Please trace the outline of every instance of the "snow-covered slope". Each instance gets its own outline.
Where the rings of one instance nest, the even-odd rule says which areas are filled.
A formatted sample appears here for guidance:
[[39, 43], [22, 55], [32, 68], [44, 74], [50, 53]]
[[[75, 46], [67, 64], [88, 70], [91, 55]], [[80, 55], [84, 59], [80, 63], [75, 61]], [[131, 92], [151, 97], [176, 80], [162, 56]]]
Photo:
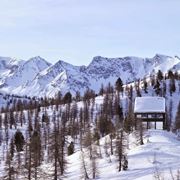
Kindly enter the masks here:
[[[32, 58], [27, 61], [19, 60], [8, 58], [0, 58], [0, 85], [1, 91], [6, 93], [22, 95], [21, 93], [22, 89], [26, 88], [26, 85], [28, 82], [33, 80], [37, 74], [46, 68], [50, 66], [50, 63], [46, 62], [45, 60], [38, 56], [33, 58]], [[26, 95], [30, 94], [28, 93], [28, 91]]]
[[66, 91], [71, 91], [76, 92], [74, 91], [80, 90], [84, 88], [89, 88], [87, 87], [91, 85], [89, 84], [88, 83], [88, 78], [87, 80], [85, 74], [82, 70], [83, 67], [74, 66], [68, 63], [62, 61], [58, 61], [57, 63], [44, 70], [37, 75], [36, 78], [27, 85], [27, 89], [25, 89], [24, 93], [31, 90], [31, 87], [35, 87], [32, 89], [34, 89], [33, 94], [37, 95], [38, 96], [40, 91], [42, 96], [46, 95], [50, 96], [54, 96], [59, 90], [63, 93], [68, 92]]
[[[102, 180], [110, 179], [115, 180], [121, 179], [126, 180], [150, 180], [155, 179], [154, 176], [159, 175], [166, 180], [172, 179], [171, 174], [175, 177], [180, 166], [180, 142], [175, 134], [166, 131], [150, 129], [144, 135], [144, 145], [140, 146], [134, 132], [127, 136], [128, 142], [129, 144], [126, 151], [128, 159], [128, 167], [127, 171], [118, 172], [118, 159], [115, 154], [115, 148], [116, 142], [114, 138], [113, 143], [113, 147], [114, 151], [113, 155], [110, 155], [110, 145], [104, 144], [109, 142], [109, 135], [100, 138], [99, 142], [100, 146], [96, 148], [99, 155], [101, 151], [101, 156], [97, 156], [96, 162], [97, 162], [96, 166], [99, 172], [97, 179]], [[67, 161], [65, 173], [62, 179], [66, 180], [83, 179], [82, 164], [81, 158], [82, 156], [80, 148], [79, 140], [75, 138], [75, 153], [69, 156], [65, 156]], [[64, 114], [59, 112], [65, 111], [67, 105], [59, 105], [59, 108], [52, 106], [46, 108], [42, 107], [38, 114], [36, 110], [32, 113], [32, 119], [33, 125], [36, 118], [35, 113], [39, 115], [40, 130], [42, 139], [42, 147], [44, 147], [44, 139], [46, 130], [47, 127], [53, 128], [53, 120], [55, 114]], [[52, 175], [54, 171], [53, 163], [47, 155], [50, 151], [51, 143], [46, 150], [46, 148], [42, 148], [43, 152], [43, 161], [40, 167], [38, 167], [38, 179], [52, 179]], [[6, 173], [6, 161], [5, 154], [9, 148], [6, 141], [6, 132], [3, 122], [3, 127], [0, 131], [3, 140], [0, 146], [0, 156], [1, 160], [0, 165], [0, 178], [1, 180]], [[7, 130], [9, 139], [13, 138], [16, 131], [18, 128], [24, 135], [25, 138], [28, 133], [28, 111], [24, 110], [26, 120], [21, 127], [20, 120], [17, 120], [17, 127], [14, 125]], [[99, 96], [95, 98], [94, 103], [90, 103], [89, 114], [93, 104], [94, 113], [93, 115], [94, 119], [90, 117], [92, 127], [98, 122], [94, 120], [102, 107], [104, 96]], [[174, 115], [176, 112], [179, 101], [179, 90], [177, 89], [171, 97], [169, 94], [169, 89], [166, 94], [167, 102], [167, 110], [170, 106], [168, 102], [173, 101], [172, 118], [174, 122]], [[20, 169], [17, 165], [17, 154], [16, 152], [12, 163], [13, 167], [18, 169], [18, 175], [24, 179], [27, 171], [22, 168], [27, 167], [23, 163], [25, 162], [24, 158], [26, 154], [24, 150], [21, 154], [22, 165]], [[86, 167], [87, 167], [90, 178], [92, 177], [91, 170], [91, 161], [89, 157], [89, 148], [85, 147], [83, 149]], [[45, 125], [46, 123], [40, 120], [45, 112], [48, 114], [51, 126]], [[126, 91], [120, 98], [124, 109], [126, 109]], [[144, 97], [144, 95], [153, 96], [154, 90], [152, 87], [148, 87], [148, 94], [141, 92]], [[77, 109], [80, 114], [80, 110], [84, 107], [85, 103], [82, 101], [77, 102]], [[72, 138], [68, 136], [66, 142]], [[107, 148], [108, 156], [106, 153], [104, 148]], [[70, 107], [73, 109], [74, 104], [72, 103]], [[79, 114], [76, 119], [79, 121]], [[166, 80], [168, 86], [169, 80]], [[3, 118], [5, 114], [1, 114]]]
[[12, 58], [4, 57], [0, 57], [0, 86], [3, 87], [1, 86], [5, 85], [6, 78], [12, 76], [12, 74], [13, 74], [17, 71], [19, 66], [21, 66], [24, 62], [23, 60], [19, 60]]
[[[170, 70], [174, 71], [178, 71], [176, 72], [180, 73], [180, 62], [176, 64], [172, 67], [173, 68]], [[176, 58], [180, 60], [180, 58], [176, 56]]]
[[[179, 152], [180, 148], [180, 142], [174, 134], [161, 130], [149, 130], [146, 134], [146, 136], [144, 140], [145, 144], [141, 146], [136, 146], [135, 143], [134, 136], [130, 135], [129, 138], [130, 147], [128, 152], [127, 152], [129, 164], [129, 167], [127, 171], [118, 172], [118, 163], [114, 156], [112, 156], [109, 159], [105, 154], [103, 150], [102, 153], [103, 158], [98, 159], [98, 163], [99, 179], [107, 180], [111, 179], [112, 180], [150, 180], [155, 179], [154, 175], [155, 176], [159, 175], [162, 179], [168, 180], [172, 178], [170, 174], [172, 171], [173, 176], [176, 177], [178, 168], [180, 165], [180, 156]], [[81, 161], [76, 161], [81, 157], [80, 151], [78, 151], [72, 155], [68, 157], [68, 170], [67, 174], [68, 174], [67, 180], [82, 179], [81, 165]], [[104, 145], [104, 137], [100, 141], [100, 146], [103, 147]], [[111, 158], [111, 162], [110, 163], [110, 159]]]
[[99, 56], [93, 58], [92, 62], [87, 66], [74, 66], [70, 64], [63, 61], [59, 61], [53, 65], [50, 64], [40, 57], [36, 57], [31, 59], [27, 61], [17, 60], [9, 58], [0, 58], [0, 91], [12, 94], [12, 93], [17, 94], [33, 96], [54, 96], [59, 90], [63, 93], [69, 91], [73, 93], [77, 91], [83, 93], [85, 89], [90, 88], [98, 91], [102, 83], [106, 86], [110, 81], [113, 85], [119, 76], [124, 82], [130, 82], [151, 74], [160, 70], [166, 73], [170, 68], [176, 71], [180, 71], [180, 59], [177, 57], [171, 57], [157, 54], [152, 58], [125, 57], [123, 58], [107, 58]]

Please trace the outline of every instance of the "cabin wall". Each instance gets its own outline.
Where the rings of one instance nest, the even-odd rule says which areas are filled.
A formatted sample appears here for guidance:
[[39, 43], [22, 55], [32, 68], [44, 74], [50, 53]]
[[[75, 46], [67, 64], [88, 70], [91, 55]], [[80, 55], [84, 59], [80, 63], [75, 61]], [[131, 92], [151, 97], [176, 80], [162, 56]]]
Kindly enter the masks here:
[[146, 112], [148, 113], [137, 113], [133, 114], [135, 115], [135, 124], [136, 122], [136, 121], [141, 120], [139, 121], [146, 122], [147, 124], [147, 130], [149, 127], [149, 123], [154, 123], [155, 130], [156, 128], [156, 122], [162, 122], [163, 129], [166, 129], [166, 117], [165, 113], [155, 113], [149, 112], [151, 113]]

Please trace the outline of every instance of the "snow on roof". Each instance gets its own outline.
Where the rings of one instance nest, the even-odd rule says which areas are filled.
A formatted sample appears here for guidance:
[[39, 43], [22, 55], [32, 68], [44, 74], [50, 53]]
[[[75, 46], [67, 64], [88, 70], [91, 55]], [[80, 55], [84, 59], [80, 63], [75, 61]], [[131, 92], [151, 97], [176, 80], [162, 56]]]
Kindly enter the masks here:
[[136, 97], [135, 100], [134, 113], [138, 113], [155, 112], [165, 112], [165, 98], [161, 97]]

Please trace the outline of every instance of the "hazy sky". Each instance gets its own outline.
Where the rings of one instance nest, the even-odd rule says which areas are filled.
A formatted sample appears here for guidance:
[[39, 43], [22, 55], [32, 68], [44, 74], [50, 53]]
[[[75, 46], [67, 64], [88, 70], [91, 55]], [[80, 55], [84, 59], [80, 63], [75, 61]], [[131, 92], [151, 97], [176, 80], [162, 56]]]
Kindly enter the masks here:
[[171, 55], [180, 55], [180, 0], [0, 0], [0, 56], [9, 56], [24, 59], [39, 55], [53, 63], [60, 59], [76, 65], [84, 64], [86, 65], [91, 61], [93, 57], [98, 55], [110, 57], [136, 56], [145, 57], [152, 57], [157, 53]]

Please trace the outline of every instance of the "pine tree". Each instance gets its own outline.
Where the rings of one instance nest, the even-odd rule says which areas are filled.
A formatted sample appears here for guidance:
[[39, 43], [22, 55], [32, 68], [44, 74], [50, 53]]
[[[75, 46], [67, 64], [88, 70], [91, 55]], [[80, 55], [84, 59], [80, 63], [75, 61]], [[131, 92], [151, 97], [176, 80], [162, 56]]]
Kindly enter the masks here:
[[8, 113], [6, 113], [8, 112], [4, 113], [3, 124], [5, 128], [5, 131], [7, 131], [9, 126], [8, 123], [9, 125], [8, 120]]
[[98, 128], [100, 132], [101, 136], [104, 136], [110, 133], [114, 130], [114, 126], [111, 120], [106, 117], [108, 116], [102, 115], [101, 114], [98, 120]]
[[128, 168], [128, 160], [126, 155], [124, 155], [123, 158], [123, 162], [122, 166], [124, 171], [126, 171]]
[[114, 90], [114, 89], [110, 82], [109, 82], [107, 86], [105, 91], [107, 95], [108, 94], [113, 94]]
[[74, 102], [71, 107], [70, 112], [70, 120], [68, 124], [69, 124], [68, 127], [69, 125], [68, 129], [69, 127], [69, 133], [74, 140], [77, 135], [78, 131], [76, 127], [77, 125], [76, 121], [78, 114], [78, 107], [76, 102]]
[[128, 105], [128, 110], [126, 114], [125, 120], [124, 121], [124, 125], [123, 125], [125, 132], [129, 133], [133, 130], [134, 126], [136, 129], [136, 122], [134, 120], [133, 105], [132, 100], [129, 100]]
[[154, 86], [155, 91], [157, 95], [159, 95], [161, 91], [161, 89], [160, 84], [158, 80], [156, 80], [156, 82]]
[[[173, 114], [172, 115], [173, 111], [172, 113], [173, 109], [173, 102], [171, 99], [169, 104], [168, 111], [168, 115], [167, 119], [166, 128], [169, 132], [170, 131], [172, 122], [172, 118]], [[164, 130], [164, 127], [163, 128]]]
[[46, 110], [45, 113], [42, 114], [42, 121], [41, 119], [42, 123], [47, 123], [45, 124], [49, 123], [49, 118], [47, 112]]
[[6, 153], [6, 162], [5, 169], [7, 173], [6, 174], [3, 178], [3, 180], [15, 180], [14, 174], [15, 176], [15, 171], [13, 165], [12, 166], [12, 161], [11, 152], [10, 154], [8, 150]]
[[76, 102], [79, 102], [81, 99], [81, 95], [79, 91], [76, 91], [76, 95], [75, 96]]
[[63, 99], [63, 103], [65, 104], [68, 104], [72, 102], [72, 94], [69, 92], [68, 92], [64, 95]]
[[158, 70], [157, 77], [158, 80], [161, 81], [162, 81], [164, 77], [162, 71], [160, 70]]
[[86, 131], [86, 133], [84, 137], [83, 143], [84, 147], [86, 147], [88, 149], [89, 153], [89, 158], [92, 159], [92, 149], [93, 139], [92, 134], [90, 130], [90, 129], [89, 127]]
[[42, 159], [41, 145], [41, 141], [40, 134], [36, 131], [34, 131], [30, 141], [30, 146], [32, 161], [31, 159], [32, 166], [34, 169], [34, 178], [37, 179], [37, 167], [40, 166]]
[[56, 95], [56, 104], [60, 104], [62, 100], [62, 94], [59, 90], [58, 93]]
[[162, 95], [164, 98], [166, 95], [166, 81], [164, 80], [163, 82]]
[[120, 77], [119, 77], [116, 82], [115, 84], [115, 88], [118, 93], [118, 98], [119, 96], [120, 91], [122, 94], [123, 92], [123, 83]]
[[81, 146], [81, 159], [80, 157], [81, 161], [81, 167], [82, 175], [84, 180], [90, 179], [88, 173], [87, 165], [85, 159], [85, 154]]
[[140, 80], [138, 80], [138, 81], [135, 85], [135, 86], [137, 97], [141, 97], [140, 84]]
[[176, 129], [179, 133], [180, 127], [180, 102], [179, 102], [176, 114], [175, 123], [175, 131]]
[[9, 121], [10, 125], [10, 129], [12, 129], [12, 127], [15, 123], [15, 120], [13, 111], [10, 111], [9, 113], [9, 117], [10, 123]]
[[168, 72], [168, 77], [169, 79], [173, 79], [174, 78], [174, 74], [170, 69]]
[[144, 132], [145, 128], [144, 128], [142, 120], [138, 120], [136, 123], [136, 136], [137, 140], [141, 146], [142, 145], [144, 144], [143, 138], [144, 134]]
[[175, 80], [173, 77], [172, 79], [170, 79], [169, 87], [170, 93], [171, 97], [172, 95], [172, 93], [176, 91], [176, 87]]
[[2, 121], [3, 123], [2, 115], [0, 113], [0, 130], [2, 130]]
[[109, 147], [109, 144], [108, 139], [109, 138], [105, 137], [104, 148], [105, 155], [108, 157], [110, 154], [108, 151]]
[[128, 97], [131, 101], [133, 98], [133, 88], [131, 84], [130, 87], [128, 89]]
[[101, 84], [101, 87], [99, 91], [99, 95], [102, 95], [100, 96], [104, 95], [105, 91], [104, 93], [105, 89], [104, 91], [104, 86], [105, 85]]
[[90, 171], [91, 169], [92, 178], [95, 179], [98, 177], [99, 173], [98, 169], [97, 154], [97, 150], [95, 145], [93, 145], [92, 148], [93, 155], [91, 161], [91, 166]]
[[17, 130], [14, 136], [14, 144], [15, 142], [17, 152], [23, 151], [23, 147], [25, 143], [24, 137], [21, 131], [19, 130]]
[[10, 153], [11, 161], [14, 156], [15, 149], [14, 144], [14, 139], [12, 137], [10, 144]]
[[54, 175], [53, 173], [54, 180], [58, 180], [60, 176], [64, 174], [65, 170], [66, 161], [65, 158], [65, 150], [64, 152], [65, 145], [65, 141], [66, 125], [65, 127], [66, 120], [62, 119], [61, 124], [58, 123], [60, 123], [57, 119], [56, 114], [54, 111], [53, 118], [53, 130], [50, 137], [49, 144], [51, 160], [52, 160], [54, 168]]
[[125, 151], [125, 146], [124, 142], [125, 142], [124, 136], [124, 132], [121, 128], [120, 132], [118, 132], [116, 139], [116, 153], [118, 160], [118, 171], [121, 171], [122, 170], [123, 158]]
[[72, 141], [67, 148], [68, 152], [68, 154], [67, 152], [68, 156], [73, 154], [74, 152], [74, 143]]
[[143, 80], [144, 88], [144, 92], [147, 93], [149, 93], [147, 91], [147, 87], [148, 85], [145, 77]]
[[150, 77], [151, 81], [151, 86], [154, 86], [155, 84], [155, 75], [151, 75], [151, 79]]

